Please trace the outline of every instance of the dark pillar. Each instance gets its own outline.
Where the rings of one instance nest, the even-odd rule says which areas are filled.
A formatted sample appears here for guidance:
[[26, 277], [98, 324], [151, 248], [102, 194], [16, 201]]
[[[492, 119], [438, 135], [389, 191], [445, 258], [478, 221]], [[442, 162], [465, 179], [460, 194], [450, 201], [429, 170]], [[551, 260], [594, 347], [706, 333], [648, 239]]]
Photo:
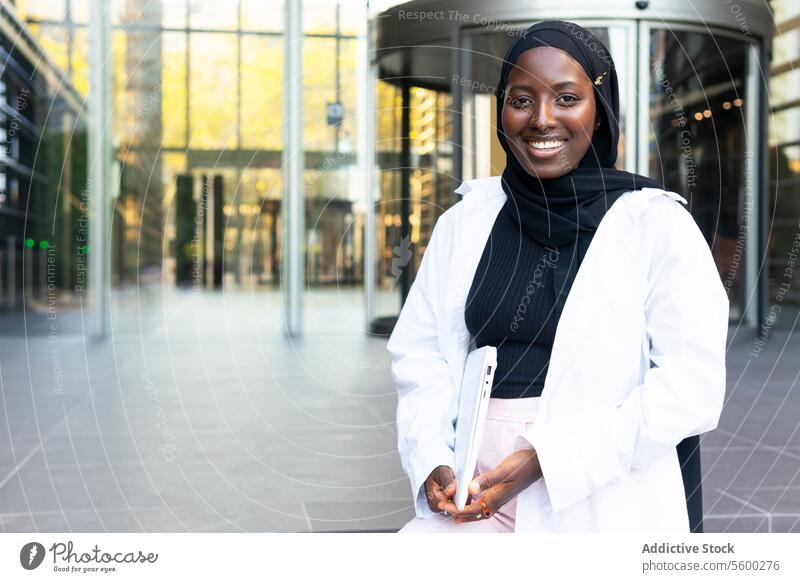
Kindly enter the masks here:
[[272, 278], [271, 282], [276, 285], [280, 283], [280, 278], [281, 270], [278, 257], [279, 240], [278, 231], [278, 225], [281, 215], [281, 200], [269, 200], [272, 225], [270, 235], [270, 246], [272, 273]]
[[[410, 187], [411, 161], [410, 121], [411, 103], [410, 83], [404, 80], [402, 88], [402, 106], [401, 129], [402, 142], [401, 157], [401, 226], [400, 239], [398, 243], [401, 249], [405, 248], [402, 242], [404, 237], [409, 236], [411, 232], [410, 217], [411, 208], [410, 199], [411, 192]], [[401, 305], [404, 305], [411, 286], [411, 271], [414, 261], [412, 257], [407, 266], [400, 273], [401, 293]]]
[[201, 285], [204, 289], [207, 283], [208, 273], [208, 243], [207, 239], [208, 225], [208, 213], [212, 210], [208, 207], [211, 199], [211, 182], [207, 174], [203, 174], [201, 184], [202, 188], [201, 193], [201, 207], [203, 211], [202, 217], [201, 253]]
[[215, 175], [213, 179], [213, 204], [214, 212], [213, 235], [214, 244], [213, 263], [213, 287], [221, 290], [223, 279], [224, 228], [225, 226], [224, 205], [224, 192], [223, 177], [220, 175]]
[[182, 174], [177, 176], [176, 192], [176, 282], [179, 286], [192, 284], [193, 270], [193, 258], [194, 254], [193, 241], [196, 210], [196, 206], [193, 196], [193, 176], [186, 174]]
[[112, 265], [112, 281], [116, 269], [117, 284], [121, 285], [124, 284], [128, 277], [126, 259], [126, 230], [127, 226], [124, 219], [125, 203], [127, 199], [126, 194], [121, 194], [119, 200], [114, 203], [115, 209], [113, 213], [112, 235], [114, 239], [114, 243], [112, 249], [115, 253], [115, 259], [116, 265]]

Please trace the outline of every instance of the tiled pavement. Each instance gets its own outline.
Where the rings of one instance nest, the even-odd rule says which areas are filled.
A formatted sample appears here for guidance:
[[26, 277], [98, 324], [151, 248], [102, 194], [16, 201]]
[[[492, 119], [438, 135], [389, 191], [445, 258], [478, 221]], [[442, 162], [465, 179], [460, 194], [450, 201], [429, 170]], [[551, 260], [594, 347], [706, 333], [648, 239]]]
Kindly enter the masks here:
[[[395, 530], [413, 516], [409, 487], [397, 456], [393, 421], [395, 401], [384, 338], [369, 337], [364, 330], [360, 291], [317, 291], [306, 297], [305, 337], [289, 341], [282, 333], [278, 294], [158, 292], [138, 296], [132, 292], [115, 293], [112, 336], [105, 343], [83, 338], [79, 311], [58, 313], [55, 336], [50, 337], [48, 318], [29, 312], [24, 325], [20, 314], [0, 316], [0, 377], [3, 399], [0, 420], [0, 531], [294, 531]], [[800, 391], [794, 388], [800, 368], [800, 340], [784, 332], [772, 331], [764, 351], [753, 357], [752, 331], [734, 334], [729, 351], [729, 393], [720, 428], [703, 438], [704, 499], [707, 531], [800, 531]]]

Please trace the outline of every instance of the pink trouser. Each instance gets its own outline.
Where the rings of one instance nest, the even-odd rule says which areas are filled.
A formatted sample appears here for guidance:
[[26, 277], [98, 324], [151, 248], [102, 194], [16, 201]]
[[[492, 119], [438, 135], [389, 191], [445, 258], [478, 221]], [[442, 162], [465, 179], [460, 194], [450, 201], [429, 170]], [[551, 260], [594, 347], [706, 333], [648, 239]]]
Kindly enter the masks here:
[[[532, 427], [538, 405], [540, 401], [539, 397], [504, 399], [490, 397], [485, 428], [478, 455], [475, 476], [493, 469], [514, 450], [516, 436]], [[498, 509], [490, 518], [456, 524], [452, 515], [438, 514], [428, 518], [414, 517], [401, 528], [398, 533], [436, 532], [451, 533], [514, 532], [516, 503], [516, 497]]]

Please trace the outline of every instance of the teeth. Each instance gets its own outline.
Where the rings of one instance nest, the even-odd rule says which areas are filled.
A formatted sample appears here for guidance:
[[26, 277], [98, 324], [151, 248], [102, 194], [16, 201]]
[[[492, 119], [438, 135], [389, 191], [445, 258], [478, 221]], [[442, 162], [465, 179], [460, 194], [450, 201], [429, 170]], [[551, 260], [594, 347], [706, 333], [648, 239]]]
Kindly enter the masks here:
[[564, 142], [564, 140], [558, 140], [554, 141], [528, 141], [529, 144], [536, 149], [553, 149], [561, 146]]

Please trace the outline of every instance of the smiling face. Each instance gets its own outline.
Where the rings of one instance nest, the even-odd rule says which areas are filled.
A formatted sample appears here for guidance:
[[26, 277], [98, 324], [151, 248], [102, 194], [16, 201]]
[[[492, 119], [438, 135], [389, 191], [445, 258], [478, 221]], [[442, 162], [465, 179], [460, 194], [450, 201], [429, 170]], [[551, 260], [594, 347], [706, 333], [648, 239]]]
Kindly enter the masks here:
[[543, 180], [559, 177], [577, 167], [589, 148], [598, 117], [592, 82], [578, 62], [562, 50], [550, 47], [536, 47], [520, 54], [508, 76], [502, 114], [502, 124], [506, 139], [516, 158], [529, 174]]

